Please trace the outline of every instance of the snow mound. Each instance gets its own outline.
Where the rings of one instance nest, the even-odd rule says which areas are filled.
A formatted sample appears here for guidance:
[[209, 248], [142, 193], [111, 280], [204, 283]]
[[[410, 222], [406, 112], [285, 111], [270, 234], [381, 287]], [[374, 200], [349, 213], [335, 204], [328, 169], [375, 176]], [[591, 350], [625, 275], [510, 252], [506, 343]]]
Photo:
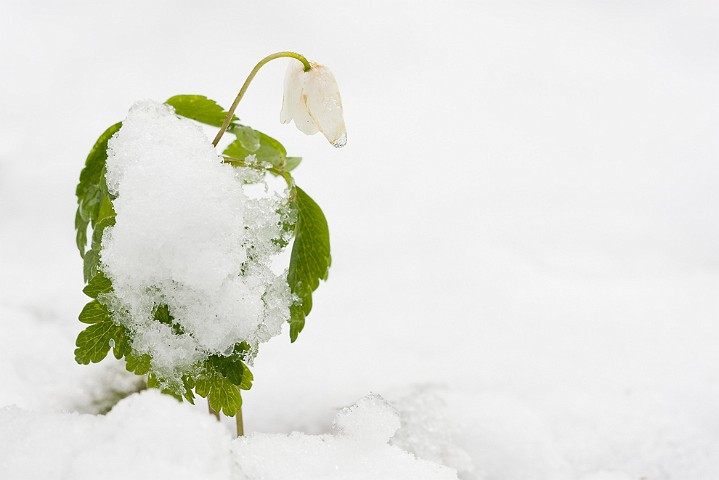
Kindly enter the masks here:
[[620, 472], [606, 472], [597, 472], [588, 475], [582, 476], [580, 480], [642, 480]]
[[444, 390], [429, 386], [413, 387], [409, 393], [392, 402], [398, 413], [401, 421], [401, 427], [391, 439], [391, 443], [423, 459], [449, 466], [461, 473], [469, 473], [475, 469], [470, 455], [458, 445], [456, 438], [459, 432], [459, 427], [450, 415]]
[[71, 355], [76, 334], [75, 326], [67, 322], [67, 317], [55, 312], [39, 313], [27, 308], [17, 308], [0, 305], [0, 323], [4, 323], [4, 328], [13, 334], [0, 335], [0, 377], [2, 384], [0, 391], [0, 407], [15, 405], [23, 408], [49, 412], [76, 411], [83, 413], [102, 413], [107, 411], [120, 399], [140, 389], [143, 382], [141, 378], [126, 371], [123, 364], [113, 361], [81, 366], [76, 363]]
[[[229, 355], [236, 344], [246, 342], [254, 347], [280, 333], [282, 325], [289, 319], [289, 309], [292, 299], [285, 273], [277, 275], [271, 269], [272, 260], [281, 251], [282, 223], [288, 214], [285, 196], [266, 189], [249, 189], [248, 183], [258, 180], [249, 168], [239, 169], [223, 163], [199, 126], [176, 115], [170, 106], [145, 100], [132, 107], [121, 129], [109, 142], [106, 178], [109, 192], [117, 197], [113, 202], [116, 213], [116, 225], [105, 230], [102, 242], [102, 270], [113, 281], [114, 293], [103, 297], [117, 321], [134, 332], [133, 350], [137, 355], [151, 354], [153, 371], [166, 382], [165, 387], [179, 386], [181, 375], [199, 361], [212, 354]], [[156, 311], [166, 305], [172, 318], [170, 322], [155, 321]]]
[[412, 386], [397, 392], [392, 397], [392, 404], [399, 413], [402, 425], [392, 439], [391, 443], [423, 459], [449, 466], [457, 470], [462, 478], [468, 480], [500, 479], [505, 480], [576, 480], [574, 473], [560, 449], [550, 427], [538, 413], [514, 397], [489, 392], [479, 393], [460, 392], [437, 386]]
[[457, 480], [455, 470], [420, 459], [388, 443], [389, 437], [400, 424], [395, 412], [381, 397], [368, 397], [340, 414], [339, 423], [352, 426], [349, 431], [317, 436], [294, 433], [287, 435], [257, 433], [234, 440], [228, 430], [208, 414], [153, 389], [125, 398], [106, 416], [30, 412], [14, 407], [0, 408], [0, 469], [4, 480], [23, 480], [65, 478], [76, 480], [104, 479], [108, 480], [134, 478], [139, 479], [270, 480], [274, 479], [313, 480], [388, 480], [392, 479], [435, 480]]
[[150, 390], [124, 399], [106, 416], [40, 413], [27, 411], [13, 407], [0, 409], [0, 470], [6, 480], [25, 480], [66, 478], [75, 480], [144, 478], [163, 479], [231, 479], [232, 462], [228, 453], [231, 436], [219, 423], [195, 411], [187, 404], [180, 404], [174, 399], [155, 390]]
[[384, 398], [376, 394], [370, 394], [351, 406], [341, 410], [334, 421], [334, 429], [342, 434], [353, 437], [355, 439], [378, 443], [387, 443], [400, 427], [400, 420], [396, 411]]
[[336, 435], [307, 435], [295, 433], [289, 435], [273, 434], [257, 434], [235, 440], [234, 450], [241, 470], [248, 478], [267, 480], [321, 480], [395, 480], [399, 479], [432, 480], [457, 479], [455, 470], [429, 461], [418, 459], [413, 455], [387, 442], [400, 426], [399, 418], [394, 408], [379, 395], [369, 395], [351, 407], [343, 409], [335, 420]]

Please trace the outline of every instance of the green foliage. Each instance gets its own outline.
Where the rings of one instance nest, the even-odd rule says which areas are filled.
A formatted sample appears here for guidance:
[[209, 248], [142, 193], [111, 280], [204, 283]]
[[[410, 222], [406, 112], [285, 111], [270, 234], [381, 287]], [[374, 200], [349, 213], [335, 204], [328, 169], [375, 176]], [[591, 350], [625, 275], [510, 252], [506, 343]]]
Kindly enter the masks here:
[[250, 346], [244, 342], [235, 346], [232, 354], [228, 356], [211, 355], [206, 362], [206, 368], [209, 370], [215, 370], [235, 385], [245, 390], [249, 390], [252, 386], [253, 376], [249, 369], [242, 360], [250, 353]]
[[90, 325], [81, 332], [76, 340], [75, 359], [80, 364], [98, 363], [106, 357], [112, 345], [124, 341], [125, 335], [124, 327], [116, 325], [111, 319], [107, 308], [95, 299], [84, 307], [79, 317], [80, 321]]
[[243, 125], [237, 125], [233, 127], [232, 132], [235, 135], [240, 146], [247, 151], [253, 153], [259, 149], [261, 145], [260, 133], [250, 127]]
[[76, 195], [80, 202], [87, 197], [90, 190], [94, 187], [99, 188], [99, 184], [104, 181], [102, 174], [105, 167], [107, 156], [107, 146], [109, 139], [120, 129], [123, 123], [119, 122], [111, 126], [102, 133], [93, 146], [85, 162], [85, 166], [81, 172], [79, 184], [76, 189]]
[[81, 256], [84, 256], [85, 250], [87, 243], [87, 230], [89, 221], [84, 219], [81, 213], [81, 209], [79, 207], [76, 211], [75, 220], [76, 239], [76, 243], [77, 247], [80, 252]]
[[92, 324], [100, 323], [109, 318], [109, 313], [107, 307], [96, 300], [94, 300], [85, 305], [79, 316], [79, 320], [83, 323]]
[[115, 217], [115, 213], [113, 204], [109, 194], [106, 189], [106, 185], [104, 182], [100, 185], [105, 188], [102, 197], [96, 220], [96, 225], [109, 218]]
[[[108, 140], [122, 127], [118, 122], [101, 134], [88, 155], [76, 191], [78, 206], [75, 217], [76, 243], [83, 260], [83, 269], [86, 285], [83, 291], [91, 300], [80, 313], [79, 320], [88, 326], [78, 335], [74, 357], [79, 364], [95, 363], [104, 359], [112, 349], [115, 358], [124, 359], [127, 370], [138, 375], [147, 375], [148, 385], [194, 404], [195, 394], [206, 397], [214, 410], [233, 417], [242, 406], [241, 390], [249, 390], [253, 384], [253, 375], [245, 362], [253, 357], [257, 350], [246, 343], [237, 344], [229, 355], [211, 355], [183, 375], [179, 387], [176, 379], [163, 378], [153, 369], [151, 355], [134, 352], [132, 346], [133, 332], [121, 324], [108, 307], [113, 290], [112, 281], [101, 271], [100, 256], [104, 231], [115, 224], [116, 215], [105, 179]], [[291, 206], [296, 212], [296, 223], [286, 220], [282, 223], [288, 237], [277, 240], [279, 246], [286, 247], [289, 238], [294, 237], [287, 280], [292, 292], [300, 300], [291, 308], [290, 339], [295, 342], [312, 307], [312, 294], [318, 287], [320, 280], [326, 280], [331, 261], [328, 225], [322, 210], [303, 190], [295, 186], [290, 174], [301, 162], [301, 157], [288, 157], [285, 148], [275, 139], [248, 126], [239, 124], [234, 116], [228, 130], [237, 137], [224, 151], [227, 163], [261, 169], [285, 178], [291, 191]], [[200, 95], [177, 95], [165, 102], [174, 107], [177, 114], [208, 125], [220, 127], [226, 115], [224, 109], [212, 100]], [[168, 325], [176, 335], [185, 335], [184, 329], [176, 322], [168, 305], [157, 305], [153, 313], [155, 321]], [[253, 154], [257, 160], [248, 165], [244, 159]], [[93, 230], [88, 236], [88, 226]]]
[[116, 123], [104, 131], [96, 141], [86, 159], [84, 168], [81, 172], [79, 182], [76, 188], [76, 193], [78, 204], [75, 220], [76, 236], [76, 243], [80, 253], [84, 258], [87, 242], [87, 229], [88, 225], [94, 226], [99, 216], [107, 190], [105, 183], [104, 173], [107, 157], [107, 147], [109, 139], [121, 128], [122, 123]]
[[[237, 136], [237, 140], [233, 141], [224, 151], [223, 154], [236, 159], [243, 160], [249, 155], [254, 154], [259, 164], [267, 164], [276, 167], [284, 165], [287, 153], [283, 145], [273, 138], [263, 133], [245, 126], [240, 126], [232, 129]], [[255, 133], [247, 133], [250, 131]]]
[[290, 331], [290, 341], [294, 342], [304, 327], [306, 316], [310, 313], [312, 306], [312, 292], [318, 288], [320, 280], [326, 280], [331, 262], [329, 232], [326, 219], [318, 204], [300, 188], [296, 186], [296, 198], [294, 202], [297, 210], [297, 221], [295, 227], [295, 239], [291, 254], [290, 264], [287, 279], [292, 292], [299, 298], [301, 303], [291, 307]]
[[284, 169], [287, 173], [293, 170], [301, 163], [302, 159], [301, 157], [286, 157], [285, 162]]
[[239, 388], [223, 376], [214, 372], [208, 372], [208, 374], [198, 379], [195, 386], [195, 392], [199, 395], [208, 399], [211, 408], [217, 412], [221, 412], [228, 416], [234, 416], [240, 409], [242, 405], [242, 399]]
[[250, 346], [244, 342], [236, 345], [233, 351], [229, 356], [212, 355], [204, 363], [201, 369], [202, 373], [198, 377], [195, 387], [195, 392], [202, 397], [208, 398], [211, 407], [218, 412], [222, 411], [225, 415], [234, 416], [242, 406], [242, 399], [240, 390], [248, 390], [252, 388], [253, 376], [243, 359], [250, 354]]
[[138, 375], [143, 375], [149, 373], [151, 365], [151, 357], [146, 354], [140, 356], [136, 356], [129, 353], [125, 353], [126, 367], [127, 370], [134, 373]]
[[118, 333], [117, 331], [118, 327], [109, 320], [107, 320], [92, 325], [88, 327], [80, 333], [76, 341], [75, 360], [80, 364], [98, 363], [106, 357], [110, 349], [111, 342]]
[[84, 293], [91, 298], [96, 299], [99, 295], [104, 293], [108, 293], [112, 291], [112, 284], [110, 280], [101, 272], [100, 272], [94, 276], [83, 290], [83, 294]]
[[108, 216], [97, 222], [93, 231], [91, 246], [91, 250], [100, 250], [102, 238], [105, 228], [115, 225], [115, 218], [114, 213], [112, 216]]
[[84, 278], [85, 282], [89, 282], [98, 272], [98, 267], [100, 258], [99, 255], [99, 249], [92, 249], [84, 253], [83, 264], [83, 268]]
[[130, 332], [126, 328], [122, 326], [118, 326], [118, 330], [116, 334], [113, 339], [112, 346], [113, 355], [116, 359], [120, 360], [125, 356], [131, 354], [130, 337]]
[[175, 335], [184, 335], [184, 330], [180, 324], [174, 321], [174, 318], [171, 314], [167, 305], [160, 305], [155, 309], [154, 316], [155, 320], [166, 325], [170, 327]]
[[194, 395], [193, 388], [195, 388], [195, 384], [193, 380], [186, 376], [182, 377], [182, 390], [179, 392], [173, 389], [164, 386], [159, 378], [151, 372], [148, 376], [148, 380], [147, 384], [149, 388], [157, 388], [163, 393], [172, 396], [181, 402], [184, 397], [189, 403], [194, 404]]
[[[165, 103], [174, 107], [176, 114], [205, 124], [217, 127], [221, 126], [227, 114], [222, 107], [213, 100], [201, 95], [178, 95], [170, 98]], [[239, 120], [233, 116], [233, 117], [232, 122]]]

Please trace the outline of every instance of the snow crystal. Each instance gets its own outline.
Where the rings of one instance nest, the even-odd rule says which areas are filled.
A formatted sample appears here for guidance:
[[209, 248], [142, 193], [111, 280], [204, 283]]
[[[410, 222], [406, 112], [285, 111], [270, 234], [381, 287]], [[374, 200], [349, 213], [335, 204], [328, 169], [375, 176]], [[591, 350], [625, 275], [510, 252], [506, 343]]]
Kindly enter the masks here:
[[[121, 129], [109, 142], [106, 178], [109, 192], [117, 197], [113, 202], [117, 216], [115, 226], [107, 228], [102, 240], [101, 267], [113, 283], [114, 293], [104, 297], [116, 320], [134, 332], [133, 350], [138, 354], [151, 354], [153, 371], [174, 386], [184, 372], [209, 355], [230, 353], [234, 345], [244, 341], [254, 346], [280, 333], [282, 325], [289, 317], [289, 306], [292, 300], [285, 274], [276, 275], [269, 266], [280, 250], [277, 240], [284, 236], [281, 226], [286, 197], [265, 189], [265, 195], [249, 197], [242, 186], [259, 179], [249, 168], [237, 169], [223, 163], [199, 126], [175, 115], [170, 106], [145, 100], [132, 107]], [[156, 310], [165, 304], [173, 318], [170, 324], [154, 320]]]

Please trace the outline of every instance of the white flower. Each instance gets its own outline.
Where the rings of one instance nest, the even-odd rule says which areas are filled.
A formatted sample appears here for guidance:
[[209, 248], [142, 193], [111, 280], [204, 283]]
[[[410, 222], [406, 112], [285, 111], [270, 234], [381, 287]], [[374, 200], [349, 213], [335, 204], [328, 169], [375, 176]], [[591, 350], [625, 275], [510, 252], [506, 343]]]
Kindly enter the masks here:
[[283, 104], [280, 116], [281, 123], [288, 123], [293, 119], [298, 129], [307, 135], [312, 135], [320, 131], [334, 147], [343, 147], [346, 143], [346, 128], [344, 122], [342, 104], [337, 84], [332, 72], [326, 67], [322, 65], [311, 63], [311, 69], [305, 73], [303, 64], [298, 61], [292, 60], [289, 65], [285, 76]]

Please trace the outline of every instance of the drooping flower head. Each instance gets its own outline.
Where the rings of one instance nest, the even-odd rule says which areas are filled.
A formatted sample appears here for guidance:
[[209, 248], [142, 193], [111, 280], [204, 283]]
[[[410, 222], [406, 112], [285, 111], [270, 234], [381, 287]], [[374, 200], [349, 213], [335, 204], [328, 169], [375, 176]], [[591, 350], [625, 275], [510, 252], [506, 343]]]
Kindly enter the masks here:
[[308, 135], [312, 135], [320, 131], [334, 147], [343, 147], [346, 143], [347, 138], [341, 99], [337, 83], [332, 73], [327, 67], [311, 62], [311, 69], [305, 73], [303, 63], [296, 61], [291, 61], [285, 74], [283, 103], [280, 117], [281, 123], [288, 123], [293, 120], [298, 129]]

